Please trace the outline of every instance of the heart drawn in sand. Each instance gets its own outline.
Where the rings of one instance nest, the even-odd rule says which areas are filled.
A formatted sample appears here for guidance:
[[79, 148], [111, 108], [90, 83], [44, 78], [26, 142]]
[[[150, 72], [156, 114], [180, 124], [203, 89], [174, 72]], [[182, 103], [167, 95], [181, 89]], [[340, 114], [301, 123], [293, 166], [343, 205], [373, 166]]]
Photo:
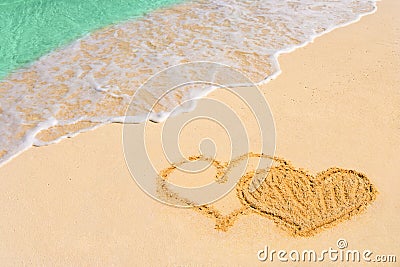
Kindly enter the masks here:
[[[294, 236], [310, 236], [351, 217], [365, 210], [367, 206], [375, 200], [377, 193], [376, 189], [365, 175], [355, 171], [336, 168], [331, 168], [314, 176], [304, 170], [296, 168], [286, 161], [278, 158], [269, 157], [274, 160], [277, 164], [269, 168], [249, 172], [240, 179], [236, 187], [237, 195], [243, 206], [225, 216], [212, 205], [195, 206], [194, 209], [216, 221], [215, 229], [226, 231], [231, 227], [240, 215], [244, 215], [254, 212], [272, 220], [285, 231]], [[268, 157], [261, 154], [250, 153], [246, 156], [255, 157]], [[253, 185], [252, 181], [262, 181], [258, 187]]]
[[[246, 174], [240, 181], [237, 188], [237, 193], [243, 205], [260, 214], [274, 220], [275, 222], [293, 235], [304, 236], [312, 235], [327, 227], [331, 226], [356, 214], [364, 210], [371, 202], [375, 200], [377, 191], [366, 176], [355, 171], [336, 168], [332, 168], [313, 176], [302, 170], [296, 169], [289, 165], [280, 165], [272, 168], [268, 174], [262, 171]], [[266, 176], [265, 180], [255, 191], [250, 193], [248, 189], [253, 174]]]

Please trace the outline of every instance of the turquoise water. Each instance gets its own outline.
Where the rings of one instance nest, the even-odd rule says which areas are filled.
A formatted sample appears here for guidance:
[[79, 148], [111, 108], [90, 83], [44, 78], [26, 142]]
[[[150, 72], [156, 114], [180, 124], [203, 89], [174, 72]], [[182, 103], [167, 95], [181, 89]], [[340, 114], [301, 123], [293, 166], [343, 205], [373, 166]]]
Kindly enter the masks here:
[[95, 29], [103, 27], [116, 22], [140, 16], [158, 8], [179, 2], [179, 0], [64, 0], [0, 0], [0, 79], [4, 77], [9, 72], [34, 60], [59, 46], [67, 43]]
[[[206, 61], [217, 62], [239, 70], [255, 82], [267, 82], [280, 73], [278, 56], [305, 45], [318, 36], [358, 20], [365, 15], [376, 11], [375, 0], [256, 0], [195, 0], [88, 0], [82, 3], [75, 0], [6, 0], [0, 0], [0, 74], [4, 76], [12, 70], [28, 63], [25, 67], [11, 73], [0, 81], [0, 166], [31, 145], [41, 146], [50, 144], [95, 126], [112, 122], [124, 122], [127, 108], [134, 100], [132, 122], [144, 122], [150, 114], [153, 121], [162, 121], [170, 113], [189, 111], [194, 106], [181, 105], [187, 101], [203, 96], [209, 92], [209, 87], [177, 87], [169, 91], [171, 83], [189, 77], [198, 72], [189, 71], [165, 77], [166, 83], [158, 83], [138, 95], [140, 86], [155, 74], [167, 68], [186, 62]], [[175, 8], [157, 12], [150, 11], [176, 2]], [[109, 28], [93, 32], [95, 29], [115, 23], [120, 22]], [[206, 74], [217, 75], [218, 69], [208, 69]], [[159, 100], [156, 113], [152, 109], [155, 100]]]

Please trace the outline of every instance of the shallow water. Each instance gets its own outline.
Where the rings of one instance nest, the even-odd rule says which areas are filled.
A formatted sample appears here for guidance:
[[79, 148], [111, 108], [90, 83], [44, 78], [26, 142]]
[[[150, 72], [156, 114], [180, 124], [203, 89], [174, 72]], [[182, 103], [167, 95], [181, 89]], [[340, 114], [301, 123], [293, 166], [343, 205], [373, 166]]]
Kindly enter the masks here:
[[[154, 74], [168, 67], [181, 63], [206, 60], [225, 64], [239, 70], [256, 82], [266, 81], [279, 73], [278, 55], [308, 43], [318, 36], [338, 27], [358, 20], [363, 15], [375, 11], [375, 1], [361, 0], [338, 0], [334, 1], [312, 0], [286, 1], [274, 0], [270, 1], [256, 0], [204, 0], [187, 2], [167, 8], [155, 11], [143, 17], [129, 20], [94, 32], [47, 54], [26, 67], [10, 74], [0, 84], [0, 164], [31, 145], [46, 145], [65, 137], [100, 124], [121, 120], [132, 97], [139, 87]], [[160, 112], [168, 112], [188, 97], [205, 95], [206, 88], [196, 88], [190, 91], [180, 90], [162, 100]], [[135, 109], [136, 122], [141, 121], [149, 111], [148, 98], [137, 98]], [[148, 96], [157, 96], [160, 92], [148, 91]]]
[[103, 0], [87, 0], [83, 1], [69, 0], [2, 0], [0, 4], [0, 78], [3, 77], [10, 71], [34, 60], [55, 48], [73, 40], [93, 30], [134, 17], [138, 17], [155, 9], [182, 1], [178, 0], [153, 0], [149, 1], [139, 0], [121, 0], [117, 1]]

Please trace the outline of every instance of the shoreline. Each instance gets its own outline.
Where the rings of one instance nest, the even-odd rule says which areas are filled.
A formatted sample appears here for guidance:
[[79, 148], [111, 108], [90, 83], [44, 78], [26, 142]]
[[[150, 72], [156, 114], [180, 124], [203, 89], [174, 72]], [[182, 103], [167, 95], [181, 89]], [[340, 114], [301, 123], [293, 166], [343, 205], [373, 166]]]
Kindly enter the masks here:
[[[276, 249], [310, 249], [321, 250], [334, 245], [339, 238], [346, 238], [350, 249], [369, 249], [379, 254], [400, 254], [396, 238], [400, 233], [398, 202], [400, 198], [396, 190], [400, 183], [397, 179], [398, 149], [400, 137], [398, 132], [400, 113], [396, 107], [400, 106], [398, 70], [400, 66], [399, 49], [399, 19], [396, 13], [400, 3], [387, 0], [378, 2], [378, 11], [356, 23], [338, 29], [293, 52], [279, 56], [282, 74], [261, 87], [273, 113], [277, 132], [276, 155], [288, 159], [296, 165], [316, 173], [334, 166], [357, 170], [368, 175], [380, 192], [378, 198], [364, 213], [310, 238], [292, 238], [279, 229], [272, 221], [253, 215], [239, 218], [233, 227], [227, 232], [216, 231], [212, 220], [191, 210], [173, 208], [156, 202], [139, 189], [128, 172], [122, 151], [122, 124], [109, 124], [49, 146], [32, 148], [0, 167], [1, 188], [0, 199], [1, 229], [0, 259], [7, 265], [29, 264], [88, 265], [130, 265], [139, 262], [155, 265], [191, 264], [189, 263], [257, 265], [257, 251], [268, 245]], [[162, 128], [162, 123], [149, 125], [151, 135], [156, 137]], [[211, 98], [224, 98], [223, 92], [217, 90], [209, 94]], [[222, 209], [231, 210], [231, 202], [219, 204]], [[183, 144], [191, 147], [190, 135], [183, 138]], [[160, 150], [155, 147], [152, 153], [157, 154]], [[323, 262], [324, 266], [335, 263]]]
[[[104, 117], [90, 117], [84, 120], [80, 118], [75, 118], [70, 121], [64, 121], [64, 125], [60, 126], [58, 119], [60, 118], [50, 117], [40, 123], [28, 131], [29, 132], [19, 146], [22, 149], [17, 149], [18, 152], [2, 162], [0, 162], [0, 168], [8, 162], [33, 146], [51, 145], [67, 138], [73, 137], [78, 134], [92, 130], [94, 128], [111, 123], [122, 123], [124, 119], [123, 116], [114, 116], [109, 115]], [[377, 11], [377, 1], [374, 1], [374, 10], [358, 15], [354, 20], [334, 26], [329, 27], [323, 31], [312, 35], [304, 42], [298, 45], [292, 45], [286, 49], [282, 49], [271, 55], [272, 60], [271, 62], [265, 61], [265, 65], [271, 64], [276, 71], [259, 82], [254, 83], [259, 86], [264, 86], [272, 80], [277, 78], [282, 72], [279, 61], [279, 56], [290, 53], [298, 49], [306, 46], [314, 42], [314, 40], [337, 29], [356, 23], [366, 16], [371, 15]], [[38, 61], [47, 57], [59, 50], [64, 50], [70, 47], [76, 46], [80, 40], [83, 40], [95, 32], [100, 31], [98, 32], [104, 31], [108, 28], [121, 26], [128, 21], [113, 24], [104, 28], [85, 35], [85, 36], [58, 48], [39, 58]], [[59, 127], [64, 134], [59, 133], [56, 138], [48, 141], [41, 140], [40, 136], [44, 136], [46, 138], [51, 135], [51, 129]], [[169, 112], [165, 112], [164, 116], [153, 116], [157, 122], [162, 122], [167, 117]], [[196, 97], [204, 97], [216, 89], [211, 89], [199, 93]], [[142, 115], [138, 114], [138, 119], [134, 118], [134, 120], [143, 123]], [[0, 150], [0, 156], [7, 155], [7, 150]], [[76, 128], [77, 132], [71, 132], [67, 130], [69, 127]], [[96, 124], [88, 128], [80, 125], [87, 124]], [[182, 112], [187, 112], [186, 108], [182, 108]], [[28, 63], [33, 66], [35, 62]], [[27, 70], [30, 68], [26, 67], [23, 69]]]

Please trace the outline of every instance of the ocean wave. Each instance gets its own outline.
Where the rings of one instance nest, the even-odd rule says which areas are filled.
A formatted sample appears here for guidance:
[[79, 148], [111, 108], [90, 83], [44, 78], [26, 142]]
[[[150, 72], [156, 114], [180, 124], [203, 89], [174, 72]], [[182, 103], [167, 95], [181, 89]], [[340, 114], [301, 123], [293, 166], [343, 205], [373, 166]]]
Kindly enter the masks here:
[[[241, 71], [256, 83], [265, 82], [279, 74], [278, 55], [309, 43], [316, 37], [336, 28], [358, 20], [361, 16], [373, 12], [376, 8], [375, 1], [363, 0], [293, 0], [289, 1], [273, 0], [201, 0], [188, 2], [153, 12], [141, 18], [131, 20], [96, 31], [42, 57], [27, 67], [14, 72], [0, 82], [0, 165], [31, 145], [46, 145], [105, 123], [120, 121], [132, 97], [141, 85], [154, 74], [168, 67], [178, 64], [196, 61], [211, 61], [225, 64]], [[168, 112], [188, 97], [188, 91], [179, 90], [161, 100], [160, 112]], [[150, 110], [146, 98], [136, 98], [134, 122], [142, 122]], [[203, 88], [199, 87], [189, 93], [201, 96], [208, 92]], [[148, 91], [149, 96], [160, 93]]]

